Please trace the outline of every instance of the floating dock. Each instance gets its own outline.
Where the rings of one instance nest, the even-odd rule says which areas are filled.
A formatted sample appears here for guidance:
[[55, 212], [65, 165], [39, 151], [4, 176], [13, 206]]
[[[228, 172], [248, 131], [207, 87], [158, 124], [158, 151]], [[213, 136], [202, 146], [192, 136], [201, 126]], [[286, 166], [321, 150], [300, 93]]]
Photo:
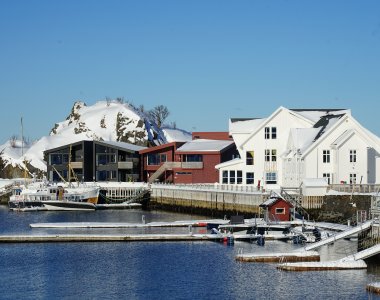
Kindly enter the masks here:
[[127, 242], [142, 241], [146, 242], [153, 241], [220, 241], [224, 237], [214, 234], [190, 234], [142, 234], [120, 235], [96, 235], [68, 234], [60, 235], [62, 234], [48, 235], [4, 235], [0, 236], [0, 243], [28, 243], [51, 242], [122, 242], [120, 241]]
[[251, 254], [241, 254], [237, 255], [235, 259], [242, 262], [268, 262], [272, 263], [291, 262], [309, 262], [320, 261], [320, 256], [318, 252], [314, 251], [293, 251], [295, 252], [281, 253], [273, 253]]
[[367, 265], [363, 260], [351, 261], [337, 260], [339, 261], [319, 262], [314, 262], [292, 263], [286, 263], [278, 265], [277, 269], [288, 271], [315, 271], [338, 270], [362, 269], [366, 269]]
[[186, 227], [190, 226], [197, 227], [206, 227], [209, 223], [218, 224], [216, 223], [222, 224], [228, 222], [228, 220], [217, 219], [219, 220], [196, 220], [180, 221], [168, 222], [132, 223], [127, 223], [119, 222], [121, 223], [113, 222], [72, 222], [50, 223], [34, 223], [30, 224], [30, 228], [140, 228], [163, 227]]
[[373, 282], [375, 283], [371, 283], [366, 286], [366, 290], [369, 292], [377, 294], [380, 294], [380, 282]]

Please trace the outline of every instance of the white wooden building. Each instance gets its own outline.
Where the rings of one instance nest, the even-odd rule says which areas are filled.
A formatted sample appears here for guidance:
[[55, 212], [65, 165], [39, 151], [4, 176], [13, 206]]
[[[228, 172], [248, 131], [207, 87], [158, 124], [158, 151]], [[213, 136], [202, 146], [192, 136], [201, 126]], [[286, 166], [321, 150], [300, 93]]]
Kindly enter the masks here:
[[348, 183], [374, 184], [380, 182], [380, 139], [361, 125], [351, 114], [351, 110], [341, 109], [289, 109], [280, 107], [267, 118], [249, 119], [230, 119], [229, 129], [241, 157], [216, 166], [220, 175], [220, 183], [229, 184], [255, 185], [267, 189], [282, 187], [289, 188], [298, 188], [303, 180], [309, 178], [325, 178], [329, 184]]

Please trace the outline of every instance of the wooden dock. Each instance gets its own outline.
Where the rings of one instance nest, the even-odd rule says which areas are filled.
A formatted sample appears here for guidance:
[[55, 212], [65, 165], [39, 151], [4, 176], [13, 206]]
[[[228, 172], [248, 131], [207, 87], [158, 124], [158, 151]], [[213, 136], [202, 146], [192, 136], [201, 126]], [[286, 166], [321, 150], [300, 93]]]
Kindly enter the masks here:
[[55, 242], [131, 242], [140, 241], [147, 242], [154, 241], [158, 242], [167, 241], [220, 241], [222, 237], [214, 234], [141, 234], [119, 235], [110, 235], [74, 234], [33, 235], [0, 235], [0, 243], [32, 243]]
[[339, 260], [340, 261], [317, 262], [284, 263], [277, 266], [277, 269], [288, 271], [317, 271], [338, 270], [362, 269], [368, 268], [364, 260], [351, 261], [347, 261]]
[[318, 252], [314, 251], [293, 251], [295, 252], [281, 253], [273, 253], [251, 254], [241, 254], [237, 255], [235, 259], [242, 262], [267, 262], [271, 263], [292, 262], [305, 262], [320, 261], [320, 256]]

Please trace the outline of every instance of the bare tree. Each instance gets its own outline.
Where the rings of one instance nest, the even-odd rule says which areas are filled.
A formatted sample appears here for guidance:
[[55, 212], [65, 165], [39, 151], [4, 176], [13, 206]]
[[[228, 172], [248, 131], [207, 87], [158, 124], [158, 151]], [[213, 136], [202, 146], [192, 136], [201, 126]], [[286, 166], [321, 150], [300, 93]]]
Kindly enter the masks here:
[[141, 104], [140, 106], [139, 104], [138, 110], [142, 113], [146, 112], [145, 111], [145, 108], [143, 104]]
[[160, 129], [164, 122], [166, 120], [170, 113], [167, 107], [163, 105], [158, 105], [149, 111], [149, 115], [153, 122], [154, 121]]

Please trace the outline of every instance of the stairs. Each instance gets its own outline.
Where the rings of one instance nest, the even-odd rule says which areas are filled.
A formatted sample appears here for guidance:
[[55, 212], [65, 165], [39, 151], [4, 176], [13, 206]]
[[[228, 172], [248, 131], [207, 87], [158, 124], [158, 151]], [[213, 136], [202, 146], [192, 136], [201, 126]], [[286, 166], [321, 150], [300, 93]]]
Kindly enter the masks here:
[[[285, 189], [281, 189], [281, 191], [280, 193], [283, 198], [293, 205], [293, 206], [296, 211], [296, 215], [297, 217], [301, 216], [301, 218], [304, 217], [305, 219], [309, 219], [309, 215], [307, 211], [303, 208], [299, 200], [297, 200], [297, 198], [292, 196], [285, 191]], [[298, 190], [298, 195], [300, 194]]]
[[149, 177], [148, 182], [151, 183], [152, 183], [157, 179], [167, 170], [171, 170], [174, 168], [180, 168], [181, 166], [181, 162], [166, 162], [162, 164], [158, 170]]

